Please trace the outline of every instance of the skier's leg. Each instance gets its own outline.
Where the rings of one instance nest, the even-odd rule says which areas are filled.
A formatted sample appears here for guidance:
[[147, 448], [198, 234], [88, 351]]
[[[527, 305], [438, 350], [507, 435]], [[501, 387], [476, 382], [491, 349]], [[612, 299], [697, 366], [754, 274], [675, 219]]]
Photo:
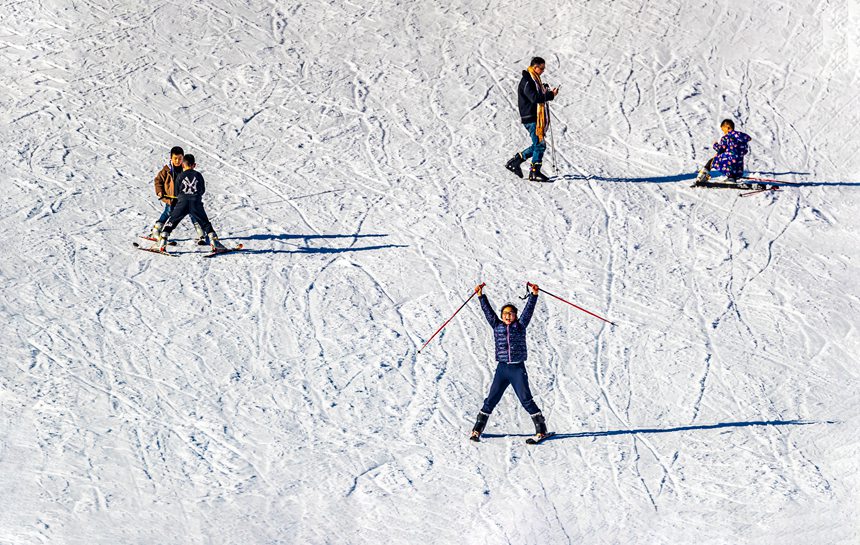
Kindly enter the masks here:
[[[537, 123], [529, 123], [526, 127], [532, 140], [532, 145], [527, 149], [531, 151], [531, 167], [529, 176], [529, 180], [534, 181], [538, 181], [545, 182], [550, 179], [541, 173], [542, 163], [542, 159], [546, 149], [546, 142], [539, 139], [536, 132]], [[526, 156], [525, 152], [522, 153]]]
[[170, 204], [165, 204], [164, 210], [162, 212], [157, 222], [163, 225], [169, 217], [171, 212], [173, 208]]
[[169, 236], [172, 231], [188, 213], [189, 205], [188, 200], [179, 199], [172, 208], [169, 216], [162, 229], [159, 237], [158, 244], [161, 250], [164, 250], [168, 242]]
[[151, 230], [151, 238], [157, 239], [159, 238], [162, 227], [169, 217], [172, 210], [172, 205], [166, 204], [164, 209], [156, 222]]
[[212, 250], [222, 250], [226, 248], [224, 246], [219, 240], [203, 207], [202, 200], [199, 199], [192, 202], [191, 213], [197, 217], [199, 222], [199, 227], [203, 234], [202, 238], [209, 237], [210, 243]]
[[534, 146], [537, 142], [536, 135], [536, 123], [529, 123], [523, 125], [529, 134], [532, 144], [528, 147], [523, 150], [520, 154], [524, 159], [528, 159], [532, 157], [534, 153]]
[[189, 215], [196, 233], [196, 243], [199, 245], [205, 244], [206, 234], [200, 224], [200, 221], [193, 211]]
[[487, 398], [485, 399], [482, 407], [478, 414], [470, 436], [470, 440], [478, 441], [482, 433], [493, 410], [500, 400], [505, 390], [510, 383], [509, 379], [507, 375], [506, 364], [498, 363], [496, 371]]
[[695, 181], [695, 184], [701, 184], [705, 183], [710, 180], [710, 171], [712, 167], [713, 162], [716, 157], [713, 157], [707, 161], [707, 163], [700, 170]]
[[529, 385], [527, 372], [524, 364], [510, 365], [510, 382], [519, 400], [526, 411], [531, 415], [533, 415], [541, 412], [534, 400]]
[[504, 392], [510, 383], [510, 380], [507, 374], [507, 369], [508, 365], [503, 363], [498, 363], [496, 371], [488, 395], [484, 401], [481, 412], [490, 415], [500, 400]]
[[189, 200], [190, 203], [189, 208], [189, 214], [194, 221], [195, 218], [204, 235], [205, 236], [214, 232], [210, 221], [203, 207], [202, 199], [197, 199]]
[[541, 163], [546, 147], [546, 141], [540, 141], [536, 133], [537, 123], [529, 123], [524, 125], [531, 139], [531, 145], [520, 153], [525, 158], [531, 158], [532, 164]]
[[545, 419], [533, 398], [528, 382], [528, 376], [524, 364], [511, 367], [515, 367], [511, 376], [511, 383], [522, 405], [531, 417], [535, 426], [535, 434], [539, 436], [547, 434], [547, 429]]

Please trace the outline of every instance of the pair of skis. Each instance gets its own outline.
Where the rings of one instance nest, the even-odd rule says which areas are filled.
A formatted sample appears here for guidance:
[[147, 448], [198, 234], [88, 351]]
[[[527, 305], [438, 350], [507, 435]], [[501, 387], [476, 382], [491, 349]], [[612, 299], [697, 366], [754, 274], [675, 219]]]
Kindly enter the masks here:
[[[132, 242], [134, 247], [140, 250], [172, 257], [178, 257], [178, 255], [160, 249], [154, 246], [148, 247], [136, 242]], [[232, 248], [216, 249], [203, 255], [204, 258], [211, 258], [217, 255], [222, 255], [222, 254], [235, 252], [243, 249], [244, 245], [240, 244]], [[151, 237], [144, 236], [140, 236], [141, 239], [157, 242], [157, 240]], [[177, 242], [173, 241], [169, 241], [167, 246], [175, 246]]]
[[740, 197], [746, 197], [765, 192], [781, 191], [780, 185], [798, 185], [788, 182], [769, 178], [749, 177], [739, 177], [738, 180], [748, 180], [748, 182], [739, 182], [735, 183], [727, 182], [714, 182], [710, 181], [694, 183], [690, 187], [699, 188], [722, 188], [746, 191], [740, 194]]
[[[549, 433], [539, 435], [535, 435], [530, 437], [526, 439], [525, 443], [531, 445], [535, 445], [539, 444], [549, 438], [553, 437], [557, 432], [547, 432]], [[470, 441], [474, 443], [481, 443], [480, 436], [471, 436]]]

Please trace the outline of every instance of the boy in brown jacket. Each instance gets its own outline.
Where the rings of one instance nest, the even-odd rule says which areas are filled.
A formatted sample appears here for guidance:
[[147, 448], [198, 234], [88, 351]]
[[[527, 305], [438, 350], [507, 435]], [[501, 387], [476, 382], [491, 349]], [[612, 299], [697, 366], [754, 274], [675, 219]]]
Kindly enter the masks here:
[[[174, 182], [176, 178], [183, 170], [182, 165], [184, 154], [183, 148], [175, 145], [170, 151], [170, 162], [163, 167], [156, 176], [154, 182], [156, 194], [159, 200], [165, 204], [164, 210], [152, 228], [150, 235], [153, 240], [158, 240], [163, 226], [169, 217], [176, 202], [176, 196]], [[192, 214], [191, 219], [197, 234], [197, 244], [205, 244], [205, 234], [202, 229], [197, 218]]]

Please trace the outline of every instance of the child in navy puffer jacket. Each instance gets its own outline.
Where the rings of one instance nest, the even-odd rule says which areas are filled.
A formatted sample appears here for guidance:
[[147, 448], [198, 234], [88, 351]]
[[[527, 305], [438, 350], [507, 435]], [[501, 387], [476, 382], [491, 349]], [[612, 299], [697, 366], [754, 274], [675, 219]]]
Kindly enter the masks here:
[[713, 144], [713, 148], [718, 154], [707, 162], [699, 174], [696, 183], [703, 183], [710, 179], [709, 171], [713, 168], [722, 172], [727, 178], [734, 180], [742, 176], [744, 168], [744, 157], [749, 151], [750, 135], [734, 130], [734, 122], [726, 118], [720, 125], [724, 135], [719, 142]]
[[531, 291], [521, 317], [517, 319], [517, 308], [511, 304], [504, 305], [501, 310], [501, 319], [496, 315], [487, 298], [482, 292], [482, 285], [477, 286], [475, 290], [479, 297], [483, 311], [488, 322], [493, 329], [497, 366], [490, 390], [479, 413], [470, 437], [474, 441], [478, 441], [493, 410], [500, 400], [508, 385], [512, 385], [521, 403], [532, 418], [536, 429], [536, 439], [541, 439], [548, 433], [544, 417], [533, 399], [529, 386], [525, 363], [527, 358], [526, 329], [531, 319], [537, 300], [538, 286], [531, 284]]

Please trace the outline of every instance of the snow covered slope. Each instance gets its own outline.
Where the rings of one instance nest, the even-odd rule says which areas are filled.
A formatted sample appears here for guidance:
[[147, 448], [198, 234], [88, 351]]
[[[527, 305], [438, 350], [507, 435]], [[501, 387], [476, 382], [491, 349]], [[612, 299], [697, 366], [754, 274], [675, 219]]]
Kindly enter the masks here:
[[[0, 544], [463, 543], [851, 544], [860, 542], [859, 280], [857, 157], [860, 11], [855, 0], [728, 2], [404, 2], [397, 0], [289, 3], [252, 0], [121, 2], [49, 1], [0, 5], [0, 180], [1, 367], [0, 372]], [[522, 296], [526, 280], [619, 322], [614, 328], [542, 295], [529, 331], [531, 383], [557, 439], [533, 448], [523, 444], [532, 424], [509, 391], [489, 421], [487, 441], [473, 446], [465, 440], [493, 373], [492, 338], [475, 301], [419, 356], [416, 350], [481, 281], [495, 307]], [[244, 253], [202, 260], [185, 224], [176, 231], [178, 259], [146, 254], [130, 247], [158, 216], [151, 181], [174, 144], [194, 153], [207, 182], [206, 206], [221, 237], [248, 247]], [[560, 177], [552, 184], [528, 184], [501, 167], [528, 140], [515, 111], [518, 74], [535, 53], [549, 60], [545, 81], [560, 86], [547, 171]], [[695, 166], [704, 162], [724, 116], [754, 137], [747, 168], [803, 185], [741, 199], [737, 192], [689, 189]]]

